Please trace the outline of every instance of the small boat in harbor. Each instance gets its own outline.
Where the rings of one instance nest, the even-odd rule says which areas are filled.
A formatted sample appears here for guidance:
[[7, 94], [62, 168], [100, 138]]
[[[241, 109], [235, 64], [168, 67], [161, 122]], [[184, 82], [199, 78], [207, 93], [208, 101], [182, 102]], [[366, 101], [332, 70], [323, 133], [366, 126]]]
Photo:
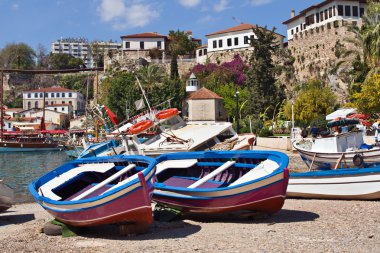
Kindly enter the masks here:
[[289, 175], [288, 167], [289, 157], [281, 152], [271, 151], [207, 151], [203, 152], [190, 152], [165, 154], [157, 157], [157, 179], [152, 199], [159, 204], [185, 212], [202, 213], [219, 213], [224, 212], [246, 210], [274, 213], [280, 210], [284, 204]]
[[290, 177], [287, 192], [288, 197], [310, 198], [331, 199], [360, 200], [373, 200], [380, 199], [380, 167], [375, 167], [371, 168], [361, 168], [339, 169], [334, 170], [312, 171], [296, 173], [290, 173]]
[[5, 211], [11, 207], [14, 200], [14, 193], [13, 189], [8, 186], [1, 180], [0, 181], [0, 212], [1, 212]]
[[0, 152], [24, 152], [47, 151], [57, 151], [61, 150], [59, 143], [51, 138], [45, 136], [29, 135], [13, 135], [15, 134], [9, 135], [3, 133], [3, 138], [0, 142]]
[[119, 155], [110, 157], [99, 157], [74, 160], [63, 165], [44, 175], [29, 185], [29, 190], [37, 202], [55, 218], [60, 221], [69, 225], [76, 226], [92, 226], [113, 223], [126, 222], [135, 223], [141, 225], [148, 225], [152, 223], [152, 218], [151, 199], [155, 174], [155, 161], [153, 158], [140, 156], [124, 156]]

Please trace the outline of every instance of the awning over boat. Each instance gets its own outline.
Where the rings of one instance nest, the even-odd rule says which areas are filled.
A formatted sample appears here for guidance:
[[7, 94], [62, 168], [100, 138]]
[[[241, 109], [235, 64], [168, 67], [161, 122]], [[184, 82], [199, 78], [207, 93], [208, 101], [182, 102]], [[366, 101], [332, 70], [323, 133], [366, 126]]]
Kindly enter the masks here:
[[356, 113], [357, 111], [357, 109], [355, 108], [341, 108], [326, 116], [326, 120], [333, 120], [340, 117], [341, 118], [346, 118], [347, 115], [352, 113]]

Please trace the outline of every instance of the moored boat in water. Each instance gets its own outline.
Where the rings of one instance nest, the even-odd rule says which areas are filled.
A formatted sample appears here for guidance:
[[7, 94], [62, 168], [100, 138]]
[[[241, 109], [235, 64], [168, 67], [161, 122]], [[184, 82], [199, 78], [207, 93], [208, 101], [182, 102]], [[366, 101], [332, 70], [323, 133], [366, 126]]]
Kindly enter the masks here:
[[41, 177], [29, 185], [29, 190], [36, 201], [54, 217], [60, 221], [73, 226], [92, 226], [111, 223], [128, 222], [144, 225], [149, 225], [153, 221], [152, 217], [151, 200], [155, 175], [155, 161], [153, 158], [140, 156], [124, 156], [118, 155], [110, 157], [101, 157], [81, 159], [74, 160], [59, 167]]
[[284, 204], [289, 174], [287, 167], [289, 159], [285, 154], [274, 151], [206, 151], [204, 152], [194, 152], [165, 154], [157, 157], [157, 179], [153, 196], [153, 200], [160, 204], [186, 212], [201, 213], [215, 213], [244, 210], [258, 211], [272, 213], [279, 211]]

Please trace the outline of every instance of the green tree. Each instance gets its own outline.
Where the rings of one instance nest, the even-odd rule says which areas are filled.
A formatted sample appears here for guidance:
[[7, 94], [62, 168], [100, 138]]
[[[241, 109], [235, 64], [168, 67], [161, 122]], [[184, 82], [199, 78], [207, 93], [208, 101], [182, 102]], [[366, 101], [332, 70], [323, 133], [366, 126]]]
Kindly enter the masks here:
[[[336, 98], [332, 91], [327, 87], [323, 86], [320, 81], [316, 80], [312, 80], [305, 84], [304, 84], [296, 97], [294, 101], [294, 117], [296, 121], [310, 122], [328, 114], [332, 112], [336, 103]], [[284, 112], [288, 119], [291, 119], [292, 112], [291, 109], [291, 101], [288, 101], [284, 109]]]
[[84, 66], [83, 60], [70, 55], [61, 53], [57, 54], [50, 53], [48, 57], [48, 65], [50, 69], [58, 70], [67, 69], [75, 69], [80, 68]]
[[183, 31], [178, 31], [180, 30], [174, 31], [173, 30], [169, 32], [169, 41], [170, 39], [169, 49], [171, 56], [171, 64], [170, 77], [171, 79], [175, 79], [179, 77], [178, 70], [178, 68], [177, 57], [182, 55], [189, 54], [193, 54], [195, 49], [198, 45], [198, 44], [192, 41], [188, 35], [188, 34]]
[[269, 117], [272, 117], [277, 104], [285, 99], [284, 88], [276, 85], [275, 72], [275, 67], [272, 58], [278, 48], [278, 43], [274, 31], [274, 27], [271, 32], [265, 28], [255, 27], [253, 31], [257, 38], [251, 38], [250, 44], [254, 49], [250, 57], [250, 66], [247, 72], [246, 86], [250, 89], [250, 94], [249, 109], [251, 114], [257, 117], [258, 115], [266, 110]]
[[355, 93], [353, 96], [354, 100], [354, 104], [358, 109], [360, 112], [371, 114], [380, 112], [380, 74], [374, 74], [369, 78], [365, 81], [361, 87], [361, 92]]
[[88, 85], [88, 91], [89, 95], [88, 99], [92, 99], [93, 97], [93, 89], [94, 75], [82, 74], [66, 74], [68, 75], [63, 75], [61, 79], [58, 81], [58, 85], [63, 87], [69, 89], [75, 90], [81, 93], [86, 97], [87, 93], [87, 83]]
[[[236, 95], [235, 97], [236, 90], [236, 86], [235, 84], [231, 82], [224, 85], [220, 85], [215, 91], [218, 95], [224, 98], [223, 103], [224, 103], [224, 107], [228, 114], [230, 116], [236, 120]], [[244, 87], [238, 87], [239, 97], [239, 109], [238, 107], [239, 115], [239, 119], [241, 119], [245, 117], [248, 113], [247, 106], [246, 107], [250, 95], [248, 89]]]
[[161, 85], [164, 80], [165, 76], [165, 72], [164, 71], [159, 65], [155, 64], [150, 64], [147, 66], [143, 67], [137, 71], [137, 75], [142, 85], [146, 92], [150, 94], [154, 89]]
[[365, 59], [368, 65], [374, 67], [378, 67], [380, 64], [380, 5], [379, 1], [371, 1], [368, 6], [367, 11], [363, 18], [364, 23], [359, 32], [361, 36], [363, 43], [363, 47], [365, 54]]
[[35, 51], [36, 53], [36, 65], [37, 69], [46, 69], [48, 67], [47, 60], [47, 56], [46, 49], [42, 44], [38, 44], [38, 45]]
[[5, 48], [0, 51], [0, 62], [1, 66], [5, 68], [16, 69], [32, 69], [35, 67], [35, 63], [34, 59], [36, 55], [33, 49], [26, 44], [24, 43], [13, 43], [5, 46]]

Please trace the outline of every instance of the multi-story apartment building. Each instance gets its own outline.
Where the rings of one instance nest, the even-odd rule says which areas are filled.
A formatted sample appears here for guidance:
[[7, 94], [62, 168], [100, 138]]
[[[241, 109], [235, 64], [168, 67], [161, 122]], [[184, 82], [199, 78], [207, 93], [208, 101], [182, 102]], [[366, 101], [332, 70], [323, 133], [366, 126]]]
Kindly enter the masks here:
[[113, 42], [105, 42], [101, 41], [97, 42], [89, 42], [85, 39], [74, 39], [69, 38], [65, 39], [61, 39], [56, 41], [51, 44], [51, 51], [53, 54], [62, 53], [71, 55], [77, 58], [82, 59], [85, 65], [90, 68], [95, 66], [95, 60], [94, 54], [98, 53], [99, 54], [104, 54], [105, 51], [110, 50], [119, 50], [121, 47], [121, 43]]
[[[25, 110], [33, 108], [44, 108], [44, 100], [45, 102], [45, 107], [57, 108], [56, 110], [63, 113], [69, 114], [73, 111], [74, 115], [80, 115], [84, 113], [85, 107], [85, 102], [84, 98], [82, 94], [76, 91], [60, 87], [52, 87], [48, 88], [45, 88], [23, 92], [23, 109]], [[45, 92], [45, 97], [43, 96]]]
[[352, 25], [358, 24], [359, 19], [364, 15], [367, 4], [367, 0], [326, 0], [316, 5], [313, 5], [303, 10], [296, 16], [294, 10], [291, 11], [291, 18], [282, 23], [287, 25], [287, 34], [288, 40], [292, 40], [296, 36], [303, 32], [316, 28], [321, 27], [329, 23], [331, 24], [335, 21], [339, 21], [343, 20], [350, 21], [354, 24]]

